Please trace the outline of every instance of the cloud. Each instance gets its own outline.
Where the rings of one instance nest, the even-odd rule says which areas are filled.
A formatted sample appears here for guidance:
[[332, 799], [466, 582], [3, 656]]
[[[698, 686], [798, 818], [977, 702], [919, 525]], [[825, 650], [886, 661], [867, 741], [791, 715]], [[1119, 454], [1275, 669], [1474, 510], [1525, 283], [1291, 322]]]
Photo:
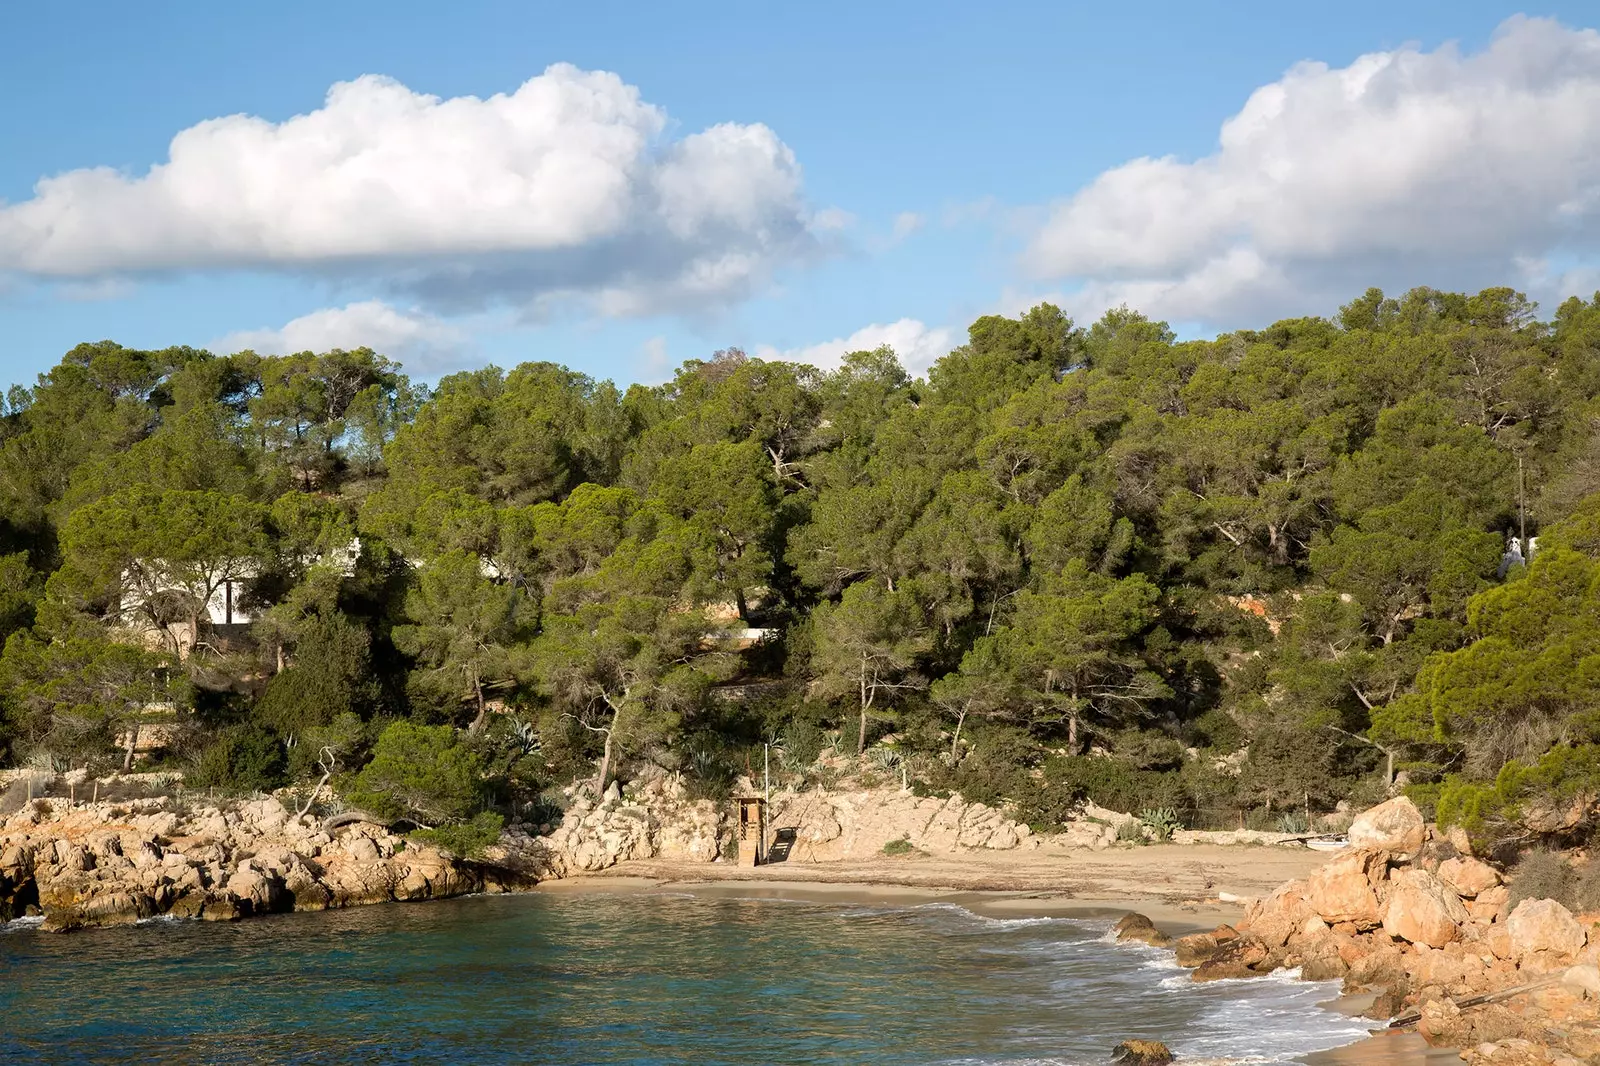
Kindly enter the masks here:
[[15, 272], [40, 278], [77, 279], [199, 269], [261, 269], [378, 281], [434, 306], [462, 307], [503, 300], [525, 305], [579, 296], [609, 315], [692, 309], [739, 299], [782, 265], [805, 258], [816, 246], [795, 155], [766, 125], [725, 123], [676, 139], [667, 138], [668, 116], [615, 75], [558, 63], [509, 94], [441, 99], [373, 75], [333, 85], [320, 109], [276, 123], [243, 114], [208, 120], [175, 135], [167, 160], [136, 176], [102, 167], [72, 171], [39, 181], [31, 199], [0, 207], [0, 260]]
[[250, 349], [262, 354], [288, 354], [306, 351], [322, 352], [337, 348], [349, 350], [365, 346], [404, 363], [409, 372], [424, 376], [456, 368], [469, 359], [473, 351], [464, 331], [422, 311], [402, 311], [381, 301], [369, 300], [337, 308], [322, 309], [294, 319], [280, 328], [240, 331], [228, 335], [209, 345], [212, 349], [230, 353]]
[[923, 227], [926, 220], [922, 215], [915, 212], [907, 211], [896, 215], [893, 222], [892, 235], [892, 241], [899, 242]]
[[1343, 69], [1306, 61], [1252, 94], [1241, 110], [1222, 125], [1218, 150], [1199, 160], [1141, 158], [1110, 170], [1052, 210], [1025, 252], [1023, 263], [1036, 278], [1070, 280], [1082, 287], [1070, 301], [1082, 309], [1126, 302], [1159, 316], [1214, 322], [1330, 309], [1374, 284], [1396, 290], [1419, 284], [1461, 288], [1538, 282], [1528, 264], [1600, 252], [1600, 33], [1519, 16], [1503, 22], [1486, 51], [1468, 55], [1449, 45], [1427, 53], [1413, 46], [1362, 56]]
[[661, 336], [648, 338], [641, 346], [636, 362], [636, 371], [639, 382], [646, 384], [659, 384], [672, 378], [673, 374], [666, 338]]
[[906, 369], [913, 374], [920, 374], [952, 348], [952, 331], [946, 328], [930, 328], [919, 320], [904, 318], [888, 324], [872, 324], [857, 330], [848, 336], [796, 349], [780, 350], [770, 346], [759, 347], [755, 353], [760, 358], [769, 360], [778, 359], [807, 364], [826, 370], [838, 368], [845, 354], [857, 351], [869, 351], [885, 345], [893, 349]]

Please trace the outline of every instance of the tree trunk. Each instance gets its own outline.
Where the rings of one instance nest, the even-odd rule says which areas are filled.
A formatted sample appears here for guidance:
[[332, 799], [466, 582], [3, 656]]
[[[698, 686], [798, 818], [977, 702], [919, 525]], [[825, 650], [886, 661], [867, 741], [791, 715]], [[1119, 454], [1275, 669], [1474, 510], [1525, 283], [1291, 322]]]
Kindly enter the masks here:
[[868, 690], [865, 666], [864, 663], [860, 679], [860, 707], [857, 749], [856, 753], [859, 757], [864, 751], [867, 728], [867, 711], [870, 701]]
[[140, 718], [134, 718], [130, 727], [128, 743], [123, 762], [123, 773], [131, 772], [135, 756], [141, 725]]
[[970, 700], [962, 709], [958, 717], [958, 721], [952, 741], [951, 752], [952, 763], [957, 759], [959, 741], [964, 721], [970, 707]]
[[486, 706], [481, 679], [475, 674], [473, 678], [474, 691], [477, 707], [477, 715], [468, 728], [469, 734], [476, 735], [483, 730], [486, 719]]
[[605, 741], [602, 759], [596, 780], [595, 793], [597, 803], [603, 797], [612, 760], [614, 729], [606, 729], [605, 734]]

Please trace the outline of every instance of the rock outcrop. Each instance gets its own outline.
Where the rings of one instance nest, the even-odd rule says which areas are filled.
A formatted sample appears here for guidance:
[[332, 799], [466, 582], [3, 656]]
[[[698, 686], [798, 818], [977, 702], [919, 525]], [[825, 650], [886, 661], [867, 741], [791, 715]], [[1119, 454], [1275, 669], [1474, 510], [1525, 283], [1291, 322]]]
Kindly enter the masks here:
[[[805, 863], [876, 857], [889, 842], [902, 841], [928, 854], [949, 854], [985, 850], [1009, 850], [1039, 847], [1039, 842], [1028, 827], [995, 808], [952, 798], [920, 797], [900, 789], [882, 788], [832, 793], [820, 789], [799, 793], [784, 791], [773, 795], [767, 831]], [[573, 797], [559, 825], [545, 837], [524, 843], [513, 841], [511, 849], [537, 852], [540, 876], [565, 877], [599, 872], [630, 860], [657, 859], [707, 863], [717, 861], [730, 847], [735, 829], [724, 804], [688, 799], [680, 783], [668, 778], [609, 792], [598, 804], [583, 796]], [[1116, 827], [1108, 822], [1078, 822], [1057, 840], [1068, 845], [1101, 846], [1115, 840]]]
[[1370, 809], [1357, 816], [1348, 829], [1347, 837], [1352, 847], [1382, 850], [1406, 856], [1413, 855], [1420, 850], [1426, 838], [1426, 824], [1419, 810], [1410, 799], [1402, 795]]
[[[1193, 981], [1251, 978], [1280, 969], [1298, 968], [1302, 979], [1343, 981], [1345, 990], [1374, 996], [1367, 1018], [1386, 1019], [1404, 1014], [1431, 1044], [1462, 1048], [1462, 1058], [1474, 1063], [1565, 1066], [1600, 1060], [1600, 915], [1576, 916], [1555, 900], [1525, 900], [1510, 910], [1508, 890], [1496, 868], [1463, 852], [1459, 843], [1425, 824], [1409, 801], [1391, 801], [1357, 818], [1350, 835], [1354, 846], [1336, 855], [1304, 881], [1288, 881], [1266, 898], [1253, 902], [1239, 925], [1175, 940], [1176, 962], [1191, 969]], [[1159, 932], [1138, 916], [1128, 916], [1125, 926], [1147, 942], [1159, 942]]]
[[326, 832], [307, 821], [292, 817], [279, 801], [271, 798], [225, 807], [178, 808], [170, 799], [135, 800], [120, 804], [67, 804], [38, 800], [0, 824], [0, 920], [38, 913], [49, 931], [130, 923], [160, 915], [208, 920], [230, 920], [273, 912], [326, 909], [378, 902], [435, 899], [482, 891], [503, 891], [532, 884], [533, 873], [462, 861], [433, 847], [416, 845], [376, 824], [360, 822]]

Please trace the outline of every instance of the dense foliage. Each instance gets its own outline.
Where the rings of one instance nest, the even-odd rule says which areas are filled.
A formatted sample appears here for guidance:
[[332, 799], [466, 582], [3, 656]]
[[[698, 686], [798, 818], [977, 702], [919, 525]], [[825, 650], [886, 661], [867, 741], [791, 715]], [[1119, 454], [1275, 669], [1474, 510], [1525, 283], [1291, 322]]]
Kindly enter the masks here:
[[425, 390], [371, 350], [269, 357], [84, 344], [0, 407], [0, 741], [13, 761], [129, 762], [140, 731], [162, 724], [166, 759], [187, 763], [194, 780], [259, 789], [336, 772], [347, 796], [437, 830], [495, 809], [515, 813], [554, 784], [676, 770], [712, 793], [759, 764], [759, 745], [774, 743], [781, 772], [803, 778], [821, 750], [878, 753], [876, 766], [914, 787], [1010, 804], [1044, 826], [1090, 799], [1126, 810], [1170, 809], [1190, 823], [1227, 821], [1380, 796], [1396, 778], [1479, 832], [1554, 816], [1600, 790], [1600, 300], [1568, 300], [1548, 322], [1510, 289], [1463, 295], [1417, 289], [1395, 300], [1373, 289], [1331, 319], [1302, 318], [1195, 342], [1124, 308], [1083, 329], [1050, 306], [974, 322], [967, 341], [913, 381], [888, 350], [852, 353], [831, 373], [726, 351], [684, 365], [668, 385], [626, 391], [550, 363], [458, 373]]

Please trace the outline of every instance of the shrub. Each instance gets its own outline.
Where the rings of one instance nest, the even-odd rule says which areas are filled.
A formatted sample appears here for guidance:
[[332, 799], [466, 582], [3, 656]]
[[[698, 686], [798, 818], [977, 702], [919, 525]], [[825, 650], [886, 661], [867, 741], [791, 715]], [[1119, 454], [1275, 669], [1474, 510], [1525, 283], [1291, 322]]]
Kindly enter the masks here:
[[1438, 787], [1435, 816], [1441, 826], [1460, 825], [1478, 842], [1489, 843], [1512, 834], [1528, 813], [1567, 809], [1578, 796], [1600, 790], [1600, 745], [1558, 746], [1531, 763], [1516, 758], [1505, 763], [1492, 783], [1450, 774]]
[[1304, 812], [1288, 812], [1281, 816], [1278, 823], [1278, 831], [1283, 833], [1302, 834], [1310, 831], [1310, 820]]
[[202, 750], [193, 768], [186, 776], [187, 783], [193, 788], [215, 788], [244, 791], [267, 791], [285, 783], [285, 751], [279, 739], [269, 731], [257, 725], [241, 725], [222, 730], [212, 742]]
[[1114, 757], [1067, 756], [1050, 759], [1045, 766], [1045, 779], [1049, 787], [1062, 789], [1078, 800], [1089, 800], [1100, 806], [1120, 811], [1135, 811], [1146, 808], [1167, 807], [1184, 810], [1192, 805], [1181, 776], [1176, 773], [1142, 769], [1127, 760]]
[[1245, 732], [1236, 720], [1222, 708], [1212, 708], [1195, 719], [1190, 727], [1199, 746], [1214, 749], [1223, 753], [1231, 753], [1243, 746], [1247, 739]]
[[1130, 818], [1118, 823], [1116, 837], [1119, 842], [1142, 845], [1148, 841], [1142, 824], [1138, 819]]
[[912, 845], [908, 838], [900, 838], [886, 843], [881, 850], [883, 855], [890, 857], [896, 857], [925, 854]]
[[1577, 911], [1575, 896], [1575, 878], [1572, 870], [1559, 854], [1538, 849], [1525, 855], [1512, 872], [1507, 884], [1510, 891], [1509, 906], [1513, 908], [1524, 899], [1553, 899]]
[[481, 806], [483, 790], [483, 764], [481, 756], [460, 738], [451, 726], [424, 726], [400, 720], [384, 729], [375, 746], [373, 757], [346, 792], [346, 799], [383, 817], [411, 819], [423, 823], [446, 823], [464, 820]]
[[286, 736], [331, 723], [340, 715], [365, 711], [378, 698], [378, 687], [372, 676], [368, 651], [369, 637], [365, 630], [337, 614], [312, 621], [297, 645], [293, 664], [272, 678], [255, 707], [253, 715]]
[[485, 850], [499, 839], [504, 823], [502, 816], [496, 813], [486, 811], [476, 815], [470, 821], [448, 825], [432, 829], [412, 831], [408, 836], [419, 842], [433, 845], [458, 857], [471, 858], [480, 858]]
[[805, 721], [793, 721], [786, 726], [779, 738], [778, 745], [782, 753], [780, 763], [799, 769], [813, 765], [827, 743], [826, 733], [818, 724]]
[[355, 758], [369, 743], [366, 724], [351, 712], [340, 715], [327, 725], [308, 728], [302, 733], [288, 753], [289, 776], [294, 779], [319, 778], [322, 772], [321, 762], [324, 748], [331, 749], [336, 761], [349, 765], [359, 761]]
[[1168, 771], [1180, 768], [1185, 760], [1185, 749], [1180, 741], [1164, 733], [1130, 729], [1119, 732], [1112, 740], [1112, 748], [1115, 756], [1138, 770], [1159, 771]]

